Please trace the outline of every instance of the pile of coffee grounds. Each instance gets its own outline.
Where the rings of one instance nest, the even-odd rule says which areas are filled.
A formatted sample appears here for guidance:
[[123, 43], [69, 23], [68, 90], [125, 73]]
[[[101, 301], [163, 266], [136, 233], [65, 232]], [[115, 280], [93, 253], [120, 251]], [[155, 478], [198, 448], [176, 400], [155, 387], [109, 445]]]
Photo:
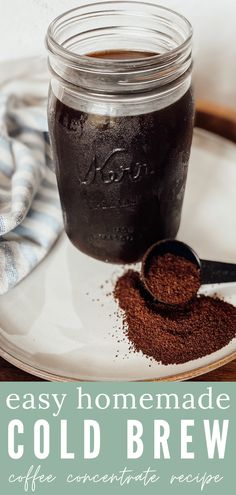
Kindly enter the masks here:
[[114, 291], [114, 296], [118, 300], [120, 308], [124, 311], [124, 331], [128, 338], [134, 351], [140, 351], [144, 354], [166, 365], [182, 363], [199, 358], [214, 352], [228, 344], [236, 336], [236, 307], [217, 298], [199, 296], [181, 310], [160, 310], [156, 304], [150, 299], [141, 282], [139, 273], [130, 269], [118, 279]]
[[182, 257], [169, 253], [167, 253], [160, 256], [151, 258], [149, 262], [148, 270], [146, 274], [146, 282], [152, 293], [158, 301], [169, 304], [180, 304], [190, 300], [195, 296], [200, 286], [200, 269], [196, 264]]

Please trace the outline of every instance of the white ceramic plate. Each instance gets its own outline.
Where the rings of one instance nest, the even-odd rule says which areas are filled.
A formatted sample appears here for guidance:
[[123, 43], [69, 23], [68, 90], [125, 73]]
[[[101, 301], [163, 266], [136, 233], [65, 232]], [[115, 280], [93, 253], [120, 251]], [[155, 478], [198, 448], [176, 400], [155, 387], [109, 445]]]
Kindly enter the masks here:
[[[168, 380], [187, 379], [215, 368], [236, 357], [236, 339], [219, 351], [206, 357], [183, 364], [166, 366], [151, 362], [141, 354], [128, 354], [128, 342], [117, 343], [123, 338], [121, 319], [116, 317], [117, 306], [112, 296], [107, 296], [118, 274], [122, 272], [122, 268], [96, 261], [77, 251], [63, 235], [49, 255], [29, 276], [14, 289], [0, 298], [0, 354], [6, 359], [21, 368], [41, 377], [53, 380]], [[201, 257], [223, 261], [236, 262], [236, 145], [204, 131], [196, 130], [194, 139], [181, 227], [178, 237], [191, 245]], [[228, 301], [236, 305], [236, 284], [227, 284], [218, 290]], [[208, 293], [215, 292], [215, 287], [210, 287]]]

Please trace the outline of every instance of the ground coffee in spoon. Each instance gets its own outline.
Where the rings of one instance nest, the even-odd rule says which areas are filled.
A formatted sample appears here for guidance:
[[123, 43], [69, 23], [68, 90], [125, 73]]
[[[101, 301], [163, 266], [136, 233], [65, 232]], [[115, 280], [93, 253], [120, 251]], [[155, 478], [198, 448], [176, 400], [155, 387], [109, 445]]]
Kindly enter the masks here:
[[180, 256], [175, 255], [171, 253], [167, 253], [157, 257], [153, 256], [149, 263], [149, 268], [146, 277], [149, 288], [157, 300], [167, 304], [178, 305], [190, 300], [196, 295], [200, 285], [200, 269], [195, 263]]
[[144, 289], [138, 272], [129, 270], [118, 279], [114, 291], [114, 295], [124, 313], [124, 331], [128, 338], [134, 351], [140, 351], [144, 354], [166, 365], [183, 363], [206, 355], [214, 352], [228, 344], [236, 335], [236, 307], [217, 298], [199, 296], [182, 310], [160, 310], [150, 298]]

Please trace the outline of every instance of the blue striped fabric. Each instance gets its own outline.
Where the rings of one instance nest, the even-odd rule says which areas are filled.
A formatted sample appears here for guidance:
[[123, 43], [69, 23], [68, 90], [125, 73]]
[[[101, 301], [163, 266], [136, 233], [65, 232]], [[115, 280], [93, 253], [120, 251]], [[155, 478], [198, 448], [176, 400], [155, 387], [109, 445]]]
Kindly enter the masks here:
[[46, 108], [47, 76], [43, 82], [41, 73], [39, 82], [37, 78], [37, 71], [31, 75], [27, 74], [25, 78], [21, 75], [19, 81], [15, 80], [0, 85], [0, 294], [3, 294], [13, 287], [31, 272], [49, 251], [61, 232], [63, 224], [55, 177], [52, 171], [52, 166], [47, 128]]

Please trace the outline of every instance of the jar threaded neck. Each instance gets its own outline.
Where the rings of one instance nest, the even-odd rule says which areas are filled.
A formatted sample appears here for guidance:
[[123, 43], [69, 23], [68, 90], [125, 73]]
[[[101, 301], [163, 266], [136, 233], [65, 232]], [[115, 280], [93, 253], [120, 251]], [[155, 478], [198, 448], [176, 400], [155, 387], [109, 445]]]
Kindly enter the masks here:
[[[113, 94], [151, 91], [155, 88], [165, 87], [180, 79], [191, 70], [192, 60], [192, 27], [188, 20], [181, 15], [171, 10], [153, 3], [136, 1], [113, 1], [109, 0], [76, 8], [56, 18], [49, 26], [46, 38], [46, 45], [49, 52], [49, 66], [54, 76], [73, 86], [83, 88], [89, 91], [104, 92]], [[107, 50], [108, 46], [110, 50], [150, 51], [156, 55], [130, 60], [110, 60], [86, 56], [91, 52]]]

